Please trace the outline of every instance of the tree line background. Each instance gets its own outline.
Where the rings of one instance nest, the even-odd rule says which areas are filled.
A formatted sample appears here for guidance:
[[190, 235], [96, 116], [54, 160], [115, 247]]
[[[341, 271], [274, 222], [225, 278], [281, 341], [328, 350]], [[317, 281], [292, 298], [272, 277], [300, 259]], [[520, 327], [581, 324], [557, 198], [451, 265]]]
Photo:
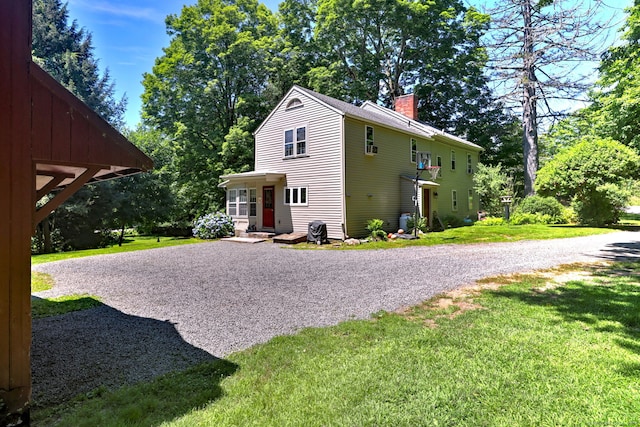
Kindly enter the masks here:
[[[613, 139], [633, 149], [640, 149], [637, 56], [640, 31], [640, 0], [628, 12], [621, 43], [605, 50], [599, 43], [608, 23], [598, 20], [599, 1], [506, 0], [484, 13], [457, 0], [284, 0], [275, 13], [256, 0], [200, 0], [165, 19], [171, 41], [151, 71], [143, 76], [143, 122], [135, 129], [125, 129], [122, 121], [127, 99], [116, 99], [108, 70], [101, 73], [93, 53], [90, 32], [68, 19], [67, 5], [59, 0], [33, 0], [33, 59], [154, 159], [153, 172], [85, 187], [39, 226], [33, 249], [40, 252], [106, 245], [112, 230], [135, 226], [146, 232], [178, 233], [189, 229], [194, 217], [224, 208], [224, 192], [218, 188], [219, 175], [253, 169], [253, 131], [294, 83], [357, 105], [369, 100], [391, 108], [396, 97], [411, 92], [417, 94], [419, 120], [483, 146], [482, 163], [511, 175], [514, 190], [522, 196], [533, 194], [537, 170], [560, 153], [586, 139]], [[599, 80], [589, 86], [573, 64], [600, 57]], [[589, 100], [589, 107], [570, 114], [555, 108], [554, 100]]]

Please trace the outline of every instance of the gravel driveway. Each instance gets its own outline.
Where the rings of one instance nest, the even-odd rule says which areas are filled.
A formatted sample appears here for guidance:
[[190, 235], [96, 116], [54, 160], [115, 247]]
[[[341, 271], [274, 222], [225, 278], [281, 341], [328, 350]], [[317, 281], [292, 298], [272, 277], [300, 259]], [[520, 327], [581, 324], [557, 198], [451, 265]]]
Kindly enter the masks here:
[[102, 385], [110, 387], [146, 380], [170, 371], [183, 369], [198, 362], [219, 358], [282, 334], [290, 334], [304, 327], [331, 325], [350, 318], [365, 318], [380, 310], [391, 310], [418, 303], [438, 293], [472, 283], [477, 279], [492, 275], [543, 268], [576, 261], [614, 260], [640, 257], [640, 235], [632, 232], [618, 232], [604, 235], [568, 239], [491, 244], [455, 245], [364, 251], [295, 250], [268, 243], [254, 244], [215, 242], [77, 259], [37, 265], [32, 269], [52, 274], [56, 282], [55, 289], [35, 294], [39, 298], [79, 292], [99, 295], [104, 303], [103, 307], [33, 321], [32, 367], [35, 404], [51, 404]]

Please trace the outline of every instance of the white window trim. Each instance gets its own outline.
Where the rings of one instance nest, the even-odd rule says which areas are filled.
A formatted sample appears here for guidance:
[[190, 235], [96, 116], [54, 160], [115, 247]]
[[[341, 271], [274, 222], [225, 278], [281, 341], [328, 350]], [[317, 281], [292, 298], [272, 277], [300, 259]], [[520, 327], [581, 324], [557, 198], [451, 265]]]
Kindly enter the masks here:
[[304, 106], [303, 102], [298, 98], [292, 98], [287, 104], [285, 108], [286, 111], [294, 109], [301, 108]]
[[455, 150], [451, 150], [451, 163], [450, 161], [451, 171], [456, 170], [456, 154]]
[[438, 172], [438, 177], [442, 177], [442, 156], [436, 156], [436, 166], [440, 167], [440, 168]]
[[[283, 158], [287, 159], [299, 157], [309, 157], [309, 139], [308, 128], [307, 124], [303, 124], [305, 125], [300, 125], [289, 128], [283, 129]], [[286, 154], [286, 131], [291, 131], [293, 135], [292, 146], [293, 144], [292, 152], [291, 156]], [[297, 131], [302, 128], [306, 129], [305, 130], [305, 137], [304, 141], [299, 141], [297, 139]], [[301, 154], [298, 154], [298, 144], [301, 142], [305, 142], [305, 152]]]
[[[230, 189], [228, 190], [227, 199], [227, 213], [231, 216], [233, 217], [238, 216], [238, 204], [237, 206], [238, 196], [237, 189], [233, 188], [235, 189]], [[233, 207], [235, 213], [231, 213], [231, 207]]]
[[457, 190], [452, 190], [452, 200], [451, 198], [452, 206], [452, 211], [457, 213], [458, 209]]
[[468, 174], [472, 174], [473, 172], [473, 164], [472, 157], [471, 153], [467, 153], [467, 172]]
[[[298, 187], [284, 187], [284, 204], [291, 206], [308, 206], [309, 194], [308, 187], [304, 186]], [[293, 201], [295, 193], [298, 195], [298, 201], [296, 202]], [[300, 200], [302, 195], [304, 189], [304, 202]]]
[[[248, 216], [251, 217], [256, 217], [257, 215], [257, 189], [255, 188], [249, 188], [248, 191]], [[256, 215], [251, 215], [251, 211], [253, 206]], [[252, 194], [253, 191], [253, 196]]]
[[414, 138], [410, 138], [410, 155], [411, 163], [415, 164], [417, 160], [417, 151], [418, 153], [417, 146], [417, 140]]

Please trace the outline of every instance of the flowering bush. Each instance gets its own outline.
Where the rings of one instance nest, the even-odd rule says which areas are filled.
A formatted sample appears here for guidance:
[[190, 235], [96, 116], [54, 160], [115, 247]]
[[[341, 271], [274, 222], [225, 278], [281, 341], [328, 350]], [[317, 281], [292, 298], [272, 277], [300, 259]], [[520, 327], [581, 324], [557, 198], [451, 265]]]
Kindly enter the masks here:
[[208, 214], [199, 218], [194, 222], [193, 235], [196, 237], [203, 239], [214, 239], [228, 236], [234, 234], [234, 227], [232, 218], [221, 212], [217, 212], [215, 213]]

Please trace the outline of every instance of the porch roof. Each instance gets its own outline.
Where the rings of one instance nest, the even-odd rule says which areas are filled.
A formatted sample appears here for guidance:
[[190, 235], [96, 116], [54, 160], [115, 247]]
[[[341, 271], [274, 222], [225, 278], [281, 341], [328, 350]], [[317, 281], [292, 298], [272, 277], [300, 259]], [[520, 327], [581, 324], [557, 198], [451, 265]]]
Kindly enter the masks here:
[[223, 175], [219, 177], [223, 180], [217, 187], [224, 188], [230, 183], [240, 182], [250, 180], [261, 180], [267, 182], [276, 182], [286, 177], [286, 173], [274, 171], [266, 170], [261, 170], [257, 171], [252, 171], [234, 174]]
[[[417, 184], [421, 187], [426, 186], [436, 187], [441, 185], [440, 184], [435, 182], [421, 179], [419, 179]], [[410, 181], [415, 182], [415, 177], [413, 177], [405, 175], [401, 175], [401, 179], [404, 179]]]

